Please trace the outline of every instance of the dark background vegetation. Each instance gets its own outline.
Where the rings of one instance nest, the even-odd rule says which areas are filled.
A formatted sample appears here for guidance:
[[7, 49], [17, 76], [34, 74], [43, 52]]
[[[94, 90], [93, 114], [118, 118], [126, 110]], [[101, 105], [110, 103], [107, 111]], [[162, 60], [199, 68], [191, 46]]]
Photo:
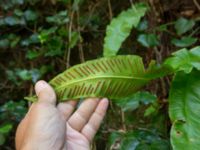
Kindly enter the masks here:
[[[73, 65], [89, 60], [102, 57], [103, 41], [105, 35], [106, 27], [114, 17], [124, 10], [130, 7], [132, 3], [141, 2], [147, 2], [150, 8], [146, 15], [142, 20], [138, 28], [133, 30], [128, 39], [123, 44], [119, 54], [134, 54], [142, 56], [146, 65], [153, 59], [160, 63], [174, 51], [184, 47], [190, 47], [199, 44], [200, 26], [200, 2], [196, 0], [131, 0], [48, 0], [0, 0], [0, 114], [0, 149], [10, 150], [14, 148], [14, 138], [17, 125], [27, 110], [29, 104], [23, 97], [34, 93], [33, 86], [36, 81], [40, 79], [49, 80], [59, 73]], [[170, 77], [155, 81], [145, 88], [148, 92], [141, 92], [137, 94], [130, 100], [126, 99], [111, 103], [107, 116], [102, 126], [93, 143], [93, 149], [135, 149], [137, 144], [137, 150], [164, 150], [171, 149], [169, 139], [169, 130], [171, 125], [167, 112], [167, 105], [168, 91], [170, 84]]]

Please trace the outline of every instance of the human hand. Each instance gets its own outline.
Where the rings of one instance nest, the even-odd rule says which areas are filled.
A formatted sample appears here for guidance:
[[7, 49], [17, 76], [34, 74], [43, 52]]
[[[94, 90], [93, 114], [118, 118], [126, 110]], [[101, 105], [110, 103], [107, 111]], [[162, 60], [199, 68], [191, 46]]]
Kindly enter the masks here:
[[90, 149], [90, 144], [100, 125], [106, 113], [108, 105], [108, 100], [106, 99], [90, 98], [84, 101], [74, 113], [73, 112], [76, 106], [76, 101], [71, 101], [59, 103], [56, 107], [56, 96], [54, 91], [51, 86], [44, 81], [38, 81], [35, 86], [36, 95], [38, 96], [38, 102], [33, 103], [25, 117], [21, 122], [18, 127], [16, 134], [16, 149], [19, 150], [67, 150], [86, 150]]

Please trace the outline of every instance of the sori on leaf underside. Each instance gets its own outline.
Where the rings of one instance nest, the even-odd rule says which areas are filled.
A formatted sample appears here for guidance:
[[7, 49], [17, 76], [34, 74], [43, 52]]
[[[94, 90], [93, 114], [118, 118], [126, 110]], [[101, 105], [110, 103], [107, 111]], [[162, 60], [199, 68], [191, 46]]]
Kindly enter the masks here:
[[[169, 70], [164, 72], [163, 67], [156, 67], [152, 62], [148, 69], [145, 69], [143, 62], [141, 57], [134, 55], [126, 55], [122, 56], [118, 55], [119, 56], [107, 57], [98, 59], [85, 62], [85, 63], [74, 66], [55, 77], [49, 83], [54, 89], [57, 95], [58, 100], [62, 101], [70, 99], [74, 99], [90, 97], [107, 97], [111, 99], [117, 99], [129, 96], [137, 91], [151, 80], [164, 75], [170, 72]], [[37, 99], [35, 95], [34, 97], [26, 97], [27, 100], [34, 101]]]

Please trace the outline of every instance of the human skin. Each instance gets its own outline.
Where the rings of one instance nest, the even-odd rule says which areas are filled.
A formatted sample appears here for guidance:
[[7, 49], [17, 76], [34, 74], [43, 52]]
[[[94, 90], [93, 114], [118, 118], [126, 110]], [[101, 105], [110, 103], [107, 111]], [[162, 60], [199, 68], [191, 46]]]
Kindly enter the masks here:
[[90, 144], [98, 129], [106, 113], [108, 106], [108, 99], [104, 98], [105, 99], [93, 98], [89, 98], [83, 101], [76, 111], [74, 112], [77, 102], [75, 101], [69, 101], [60, 103], [56, 105], [56, 95], [53, 89], [49, 84], [44, 81], [38, 81], [35, 86], [36, 95], [38, 96], [38, 102], [32, 104], [28, 112], [24, 118], [19, 125], [16, 132], [16, 149], [19, 150], [82, 150], [90, 150]]

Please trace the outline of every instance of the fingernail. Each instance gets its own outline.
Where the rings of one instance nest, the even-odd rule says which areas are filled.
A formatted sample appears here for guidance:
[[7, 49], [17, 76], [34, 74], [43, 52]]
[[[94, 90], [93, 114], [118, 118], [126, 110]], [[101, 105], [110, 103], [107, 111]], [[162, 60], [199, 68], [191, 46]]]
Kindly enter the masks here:
[[41, 91], [48, 86], [48, 85], [45, 81], [41, 80], [37, 82], [35, 86], [35, 90], [37, 97]]
[[109, 104], [109, 100], [107, 98], [103, 98], [102, 100], [101, 98], [101, 103], [104, 103], [101, 105], [104, 105], [103, 109], [106, 110], [107, 109]]

